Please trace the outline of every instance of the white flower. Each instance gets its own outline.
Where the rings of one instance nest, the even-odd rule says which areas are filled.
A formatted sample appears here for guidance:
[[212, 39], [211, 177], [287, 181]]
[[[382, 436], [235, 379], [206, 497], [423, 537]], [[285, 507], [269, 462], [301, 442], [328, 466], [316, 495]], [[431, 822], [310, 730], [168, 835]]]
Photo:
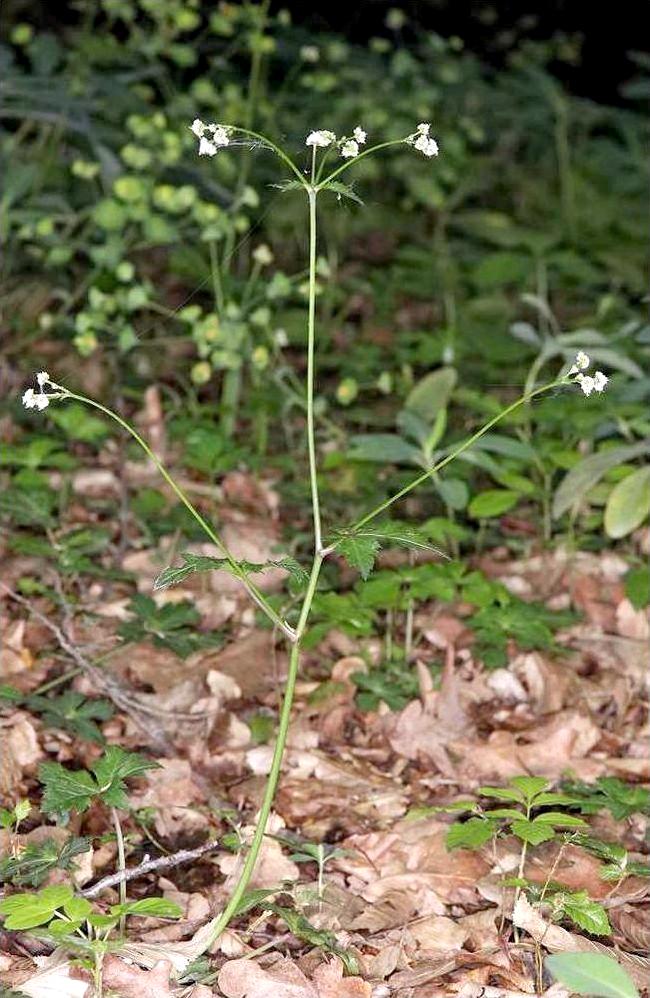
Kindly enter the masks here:
[[[583, 392], [586, 396], [589, 396], [595, 388], [595, 379], [589, 375], [577, 374], [576, 380], [580, 385]], [[598, 390], [602, 391], [602, 388]]]
[[212, 137], [211, 141], [217, 146], [228, 146], [230, 141], [228, 133], [225, 126], [212, 123], [207, 126], [208, 130], [212, 133]]
[[342, 157], [347, 158], [351, 158], [356, 157], [359, 153], [359, 147], [357, 141], [351, 139], [347, 139], [342, 143], [340, 151]]
[[332, 144], [332, 142], [336, 141], [336, 137], [334, 133], [328, 130], [317, 130], [311, 132], [308, 136], [305, 143], [307, 146], [318, 147], [326, 147]]
[[435, 139], [428, 137], [425, 133], [420, 133], [413, 143], [415, 149], [421, 152], [428, 157], [433, 157], [438, 155], [439, 149], [438, 145]]
[[419, 123], [416, 130], [419, 135], [429, 136], [431, 127], [430, 123]]
[[573, 365], [569, 371], [569, 375], [575, 374], [588, 368], [591, 362], [589, 356], [583, 351], [579, 351], [577, 354]]
[[[45, 370], [36, 374], [36, 379], [38, 386], [38, 392], [31, 387], [26, 390], [22, 396], [22, 403], [28, 409], [35, 408], [39, 410], [44, 410], [52, 399], [66, 398], [69, 394], [67, 390], [61, 386], [51, 381], [49, 374]], [[48, 395], [44, 390], [45, 385], [50, 390]]]
[[196, 137], [202, 138], [206, 127], [201, 119], [195, 118], [190, 128]]
[[28, 409], [35, 408], [42, 410], [48, 406], [49, 402], [48, 396], [41, 392], [36, 393], [33, 388], [28, 388], [22, 396], [22, 404]]
[[309, 63], [317, 63], [320, 58], [320, 51], [316, 45], [303, 45], [300, 50], [300, 56], [303, 61]]
[[353, 132], [353, 137], [356, 142], [360, 145], [365, 144], [367, 139], [367, 133], [360, 126], [356, 126]]
[[205, 137], [201, 137], [199, 145], [198, 153], [200, 156], [205, 155], [212, 156], [216, 155], [218, 150], [216, 145]]
[[275, 331], [274, 338], [276, 345], [280, 348], [284, 348], [288, 346], [289, 342], [288, 336], [286, 332], [283, 328], [280, 328]]
[[594, 390], [599, 393], [604, 390], [609, 380], [609, 378], [600, 371], [596, 371], [593, 378], [594, 384]]
[[263, 243], [257, 246], [252, 252], [252, 256], [255, 261], [262, 266], [267, 266], [271, 264], [274, 258], [270, 248], [267, 244]]

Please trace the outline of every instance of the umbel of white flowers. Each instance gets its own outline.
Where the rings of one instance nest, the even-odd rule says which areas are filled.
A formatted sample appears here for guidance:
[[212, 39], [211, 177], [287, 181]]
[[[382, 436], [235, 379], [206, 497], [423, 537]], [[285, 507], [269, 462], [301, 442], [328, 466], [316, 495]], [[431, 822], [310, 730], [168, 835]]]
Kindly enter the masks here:
[[215, 156], [219, 149], [228, 145], [230, 141], [228, 130], [226, 126], [213, 123], [206, 124], [200, 119], [196, 118], [190, 127], [191, 131], [196, 135], [199, 140], [199, 155]]
[[[360, 153], [361, 148], [367, 142], [367, 132], [359, 125], [354, 128], [352, 135], [337, 137], [334, 132], [324, 129], [313, 130], [307, 136], [305, 145], [314, 149], [335, 146], [343, 158], [350, 159], [357, 157]], [[198, 155], [215, 156], [220, 149], [229, 145], [231, 129], [227, 126], [215, 123], [206, 123], [196, 117], [189, 127], [199, 141]], [[437, 156], [439, 151], [438, 142], [430, 135], [431, 123], [423, 122], [418, 125], [416, 131], [406, 137], [403, 141], [413, 147], [427, 157]]]
[[579, 351], [576, 356], [574, 363], [568, 372], [568, 376], [575, 375], [574, 381], [579, 384], [584, 394], [588, 396], [594, 391], [599, 393], [603, 392], [609, 381], [608, 377], [602, 371], [596, 371], [593, 376], [582, 373], [589, 368], [591, 361], [588, 355], [584, 351]]
[[[38, 391], [31, 387], [26, 390], [22, 397], [23, 404], [27, 409], [35, 408], [39, 410], [44, 410], [48, 406], [50, 401], [54, 399], [64, 398], [68, 393], [66, 389], [59, 385], [51, 381], [48, 372], [42, 371], [36, 375]], [[49, 389], [46, 394], [45, 388]]]

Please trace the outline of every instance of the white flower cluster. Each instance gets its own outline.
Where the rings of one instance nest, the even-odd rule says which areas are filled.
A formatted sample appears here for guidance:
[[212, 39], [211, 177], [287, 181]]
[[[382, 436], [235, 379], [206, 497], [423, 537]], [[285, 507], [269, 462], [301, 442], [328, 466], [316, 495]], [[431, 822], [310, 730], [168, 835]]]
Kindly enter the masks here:
[[593, 376], [587, 375], [583, 373], [590, 365], [591, 361], [588, 355], [583, 351], [579, 351], [571, 368], [568, 373], [569, 376], [575, 375], [574, 379], [580, 386], [584, 394], [588, 396], [594, 391], [599, 393], [603, 392], [610, 379], [600, 371], [596, 371]]
[[333, 144], [338, 146], [340, 153], [343, 158], [353, 158], [359, 155], [360, 147], [367, 141], [367, 134], [365, 130], [359, 126], [356, 126], [351, 137], [345, 136], [337, 139], [336, 135], [332, 132], [328, 130], [317, 130], [313, 131], [308, 135], [305, 143], [308, 147], [325, 148]]
[[[22, 403], [27, 409], [35, 408], [42, 411], [48, 406], [52, 398], [60, 398], [67, 394], [66, 390], [61, 386], [51, 381], [48, 372], [43, 371], [36, 374], [36, 379], [38, 386], [38, 392], [31, 388], [27, 389], [22, 396]], [[44, 392], [46, 387], [52, 390], [48, 393]]]
[[407, 137], [406, 142], [427, 157], [432, 157], [437, 156], [439, 152], [439, 148], [438, 144], [434, 138], [430, 136], [430, 123], [423, 122], [418, 125], [416, 131]]
[[207, 124], [197, 117], [193, 122], [190, 128], [193, 133], [199, 140], [199, 147], [198, 151], [199, 155], [203, 155], [212, 156], [216, 155], [219, 149], [229, 145], [230, 140], [228, 130], [226, 126], [213, 123]]

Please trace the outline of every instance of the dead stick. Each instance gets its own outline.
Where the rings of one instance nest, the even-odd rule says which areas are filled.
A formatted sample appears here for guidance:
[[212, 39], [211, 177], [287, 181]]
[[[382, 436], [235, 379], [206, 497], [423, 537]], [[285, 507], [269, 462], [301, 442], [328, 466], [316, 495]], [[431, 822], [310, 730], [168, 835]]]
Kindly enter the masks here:
[[[111, 699], [117, 707], [130, 715], [140, 729], [147, 733], [150, 740], [162, 755], [172, 755], [172, 746], [157, 721], [153, 718], [145, 726], [140, 715], [141, 705], [132, 697], [113, 679], [104, 674], [84, 657], [77, 646], [70, 641], [61, 629], [23, 597], [0, 581], [0, 588], [13, 600], [24, 606], [28, 611], [54, 635], [59, 645], [73, 660], [86, 675], [95, 683], [99, 690]], [[150, 707], [146, 712], [150, 715], [154, 714]]]
[[85, 898], [94, 898], [105, 889], [119, 883], [138, 878], [150, 872], [165, 869], [169, 869], [198, 858], [217, 848], [219, 841], [213, 840], [193, 849], [184, 849], [170, 855], [144, 861], [136, 867], [128, 869], [120, 870], [101, 879], [95, 884], [78, 893]]

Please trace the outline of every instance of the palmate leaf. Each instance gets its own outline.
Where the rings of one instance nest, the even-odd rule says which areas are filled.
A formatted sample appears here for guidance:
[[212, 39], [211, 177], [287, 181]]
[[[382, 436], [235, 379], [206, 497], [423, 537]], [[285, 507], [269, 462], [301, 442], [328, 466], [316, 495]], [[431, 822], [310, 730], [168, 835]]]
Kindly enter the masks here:
[[162, 571], [154, 581], [154, 590], [160, 590], [179, 583], [192, 574], [217, 570], [224, 570], [240, 578], [239, 569], [242, 573], [251, 574], [265, 571], [271, 568], [281, 568], [288, 572], [298, 583], [303, 584], [308, 581], [308, 574], [296, 560], [290, 557], [259, 563], [244, 561], [236, 562], [236, 568], [227, 559], [193, 554], [192, 552], [182, 552], [181, 557], [185, 560], [181, 566], [170, 566]]
[[92, 773], [85, 770], [68, 770], [59, 763], [49, 762], [42, 763], [39, 769], [39, 777], [45, 788], [41, 806], [44, 813], [63, 813], [74, 810], [80, 813], [88, 809], [96, 797], [109, 806], [124, 808], [129, 804], [125, 792], [125, 779], [139, 775], [149, 769], [159, 768], [157, 763], [138, 754], [126, 752], [117, 746], [110, 746], [101, 758], [92, 765]]

